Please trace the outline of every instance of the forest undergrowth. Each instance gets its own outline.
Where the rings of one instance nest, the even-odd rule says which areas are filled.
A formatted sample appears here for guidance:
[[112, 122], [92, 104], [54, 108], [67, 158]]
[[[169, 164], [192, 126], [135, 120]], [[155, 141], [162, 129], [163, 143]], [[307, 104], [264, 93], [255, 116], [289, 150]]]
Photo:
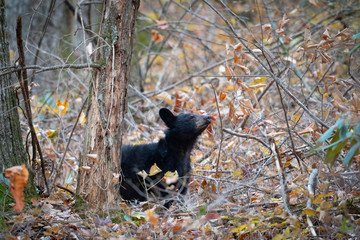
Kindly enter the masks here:
[[[159, 118], [158, 111], [162, 106], [172, 109], [174, 113], [191, 112], [212, 115], [212, 123], [200, 137], [191, 157], [193, 171], [187, 196], [175, 196], [175, 202], [168, 210], [163, 207], [164, 202], [149, 201], [137, 203], [122, 203], [106, 212], [94, 214], [88, 211], [85, 203], [75, 199], [78, 171], [89, 170], [78, 161], [85, 139], [86, 107], [82, 107], [89, 89], [82, 87], [61, 87], [55, 92], [44, 95], [34, 87], [31, 104], [35, 127], [46, 163], [45, 176], [54, 190], [48, 198], [40, 197], [45, 188], [40, 162], [33, 165], [36, 185], [41, 195], [26, 202], [23, 213], [7, 216], [7, 239], [36, 239], [42, 236], [49, 236], [43, 239], [299, 239], [357, 239], [360, 235], [360, 84], [359, 3], [355, 1], [297, 1], [271, 5], [264, 1], [217, 2], [203, 1], [189, 8], [184, 0], [162, 5], [156, 4], [152, 8], [162, 8], [162, 14], [156, 12], [145, 2], [140, 11], [136, 33], [132, 78], [129, 88], [128, 107], [125, 126], [127, 134], [123, 138], [123, 144], [135, 144], [155, 142], [164, 135], [165, 126]], [[24, 139], [28, 139], [28, 125], [23, 117]], [[84, 79], [88, 74], [78, 71], [78, 79]], [[97, 157], [88, 155], [95, 163]], [[30, 156], [32, 151], [27, 147]]]

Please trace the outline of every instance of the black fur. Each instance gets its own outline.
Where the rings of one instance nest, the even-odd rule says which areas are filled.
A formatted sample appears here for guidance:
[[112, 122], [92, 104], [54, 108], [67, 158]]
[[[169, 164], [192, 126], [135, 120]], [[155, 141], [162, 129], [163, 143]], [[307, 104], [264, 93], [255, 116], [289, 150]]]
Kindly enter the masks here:
[[[190, 156], [192, 150], [196, 142], [197, 138], [207, 127], [211, 121], [211, 117], [209, 116], [190, 113], [182, 113], [176, 116], [168, 109], [162, 108], [159, 112], [160, 117], [164, 121], [168, 128], [165, 132], [166, 137], [161, 139], [158, 143], [135, 145], [136, 146], [127, 145], [123, 146], [121, 165], [123, 175], [123, 179], [120, 179], [120, 194], [124, 200], [137, 200], [144, 201], [148, 197], [161, 198], [168, 197], [169, 194], [175, 192], [186, 193], [189, 180], [189, 174], [191, 173]], [[169, 186], [161, 180], [164, 174], [169, 171], [173, 172], [178, 171], [179, 179], [173, 186]], [[136, 174], [143, 170], [149, 173], [151, 167], [155, 162], [162, 172], [152, 177], [147, 177], [145, 183], [142, 177]]]

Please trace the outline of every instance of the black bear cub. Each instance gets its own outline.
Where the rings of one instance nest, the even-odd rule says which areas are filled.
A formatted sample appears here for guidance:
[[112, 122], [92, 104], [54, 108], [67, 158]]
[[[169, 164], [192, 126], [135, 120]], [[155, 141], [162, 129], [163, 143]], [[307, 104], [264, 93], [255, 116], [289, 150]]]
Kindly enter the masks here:
[[[120, 194], [124, 200], [136, 200], [143, 201], [149, 198], [162, 198], [169, 197], [170, 193], [178, 192], [182, 194], [186, 193], [189, 180], [189, 175], [191, 172], [190, 155], [198, 137], [207, 127], [211, 121], [211, 117], [192, 113], [182, 113], [175, 116], [169, 109], [163, 108], [158, 113], [168, 128], [165, 132], [165, 136], [158, 143], [135, 145], [123, 145], [121, 165], [123, 175], [120, 179]], [[150, 169], [155, 163], [163, 171], [153, 176], [145, 179], [137, 173], [143, 170], [149, 173]], [[177, 171], [178, 175], [176, 183], [166, 184], [162, 179], [167, 171], [173, 172]]]

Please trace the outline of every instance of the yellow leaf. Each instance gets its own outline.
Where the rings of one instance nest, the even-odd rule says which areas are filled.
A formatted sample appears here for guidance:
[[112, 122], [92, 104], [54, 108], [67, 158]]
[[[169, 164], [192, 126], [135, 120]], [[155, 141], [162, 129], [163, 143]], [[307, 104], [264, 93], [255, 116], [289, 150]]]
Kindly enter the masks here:
[[86, 118], [84, 113], [82, 112], [81, 112], [79, 120], [81, 125], [82, 125], [86, 122]]
[[316, 214], [315, 210], [314, 210], [310, 208], [306, 208], [304, 209], [303, 210], [303, 214], [309, 216], [315, 216]]
[[56, 136], [57, 130], [48, 130], [47, 132], [46, 130], [46, 134], [49, 139], [54, 138]]
[[292, 115], [292, 119], [294, 123], [295, 121], [295, 123], [299, 121], [300, 122], [301, 122], [300, 118], [301, 116], [300, 112], [295, 113], [297, 114]]
[[159, 19], [159, 14], [152, 12], [148, 14], [147, 17], [151, 19], [155, 20]]
[[261, 146], [259, 146], [259, 149], [264, 153], [268, 155], [270, 155], [270, 152], [265, 148]]
[[163, 92], [159, 94], [154, 97], [160, 100], [164, 101], [170, 105], [174, 105], [174, 103], [172, 99], [171, 100], [171, 95], [167, 92]]
[[56, 103], [58, 107], [59, 113], [58, 113], [60, 117], [63, 117], [65, 114], [67, 110], [69, 105], [68, 101], [68, 97], [66, 97], [64, 101], [65, 102], [61, 102], [59, 98], [58, 97]]
[[155, 165], [152, 165], [150, 169], [149, 176], [153, 176], [163, 171], [156, 165], [156, 163], [153, 164]]
[[136, 174], [140, 176], [144, 179], [147, 179], [145, 178], [149, 175], [146, 173], [147, 172], [143, 170], [139, 172]]
[[237, 170], [233, 170], [232, 173], [234, 179], [242, 178], [242, 173], [244, 172]]
[[331, 209], [332, 205], [333, 206], [332, 202], [328, 202], [325, 201], [321, 202], [320, 207], [322, 210], [327, 210]]
[[10, 49], [9, 55], [11, 63], [13, 61], [14, 61], [16, 55], [15, 51], [11, 50]]

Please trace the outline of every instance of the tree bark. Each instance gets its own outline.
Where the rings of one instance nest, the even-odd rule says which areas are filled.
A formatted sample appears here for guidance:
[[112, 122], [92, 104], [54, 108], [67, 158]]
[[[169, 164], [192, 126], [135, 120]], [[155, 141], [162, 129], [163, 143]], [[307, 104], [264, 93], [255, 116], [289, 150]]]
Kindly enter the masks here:
[[[104, 18], [102, 22], [103, 26], [102, 36], [109, 43], [110, 47], [104, 50], [107, 54], [106, 67], [104, 71], [96, 71], [90, 90], [90, 97], [91, 101], [88, 113], [86, 140], [84, 153], [81, 160], [83, 166], [91, 167], [89, 171], [80, 171], [79, 186], [78, 192], [89, 204], [89, 209], [97, 211], [116, 206], [119, 199], [119, 190], [113, 180], [115, 174], [119, 174], [121, 170], [120, 168], [122, 125], [125, 114], [126, 108], [127, 86], [130, 75], [130, 68], [132, 49], [132, 41], [134, 33], [135, 22], [140, 0], [121, 0], [111, 1], [107, 0], [105, 4], [105, 8]], [[86, 154], [95, 154], [96, 159], [87, 157]]]
[[[26, 163], [27, 158], [26, 157], [22, 139], [17, 105], [16, 94], [14, 90], [14, 83], [11, 77], [11, 73], [0, 77], [0, 171], [2, 175], [5, 169], [15, 165], [20, 165]], [[5, 0], [0, 0], [0, 68], [10, 67], [9, 46], [7, 39], [5, 13]]]

